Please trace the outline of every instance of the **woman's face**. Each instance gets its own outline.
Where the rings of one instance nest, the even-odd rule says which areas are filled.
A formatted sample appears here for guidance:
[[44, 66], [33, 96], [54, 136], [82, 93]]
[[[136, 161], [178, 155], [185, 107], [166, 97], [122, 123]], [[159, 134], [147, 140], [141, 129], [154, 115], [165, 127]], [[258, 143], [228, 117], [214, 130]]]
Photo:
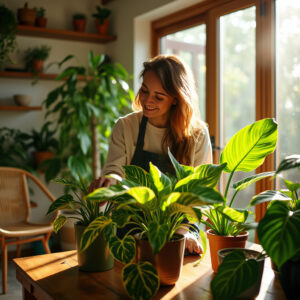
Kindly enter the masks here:
[[142, 107], [144, 116], [146, 116], [151, 124], [157, 127], [166, 127], [167, 122], [171, 106], [176, 103], [175, 99], [166, 93], [162, 86], [161, 81], [153, 71], [147, 71], [144, 75], [142, 85], [139, 92], [139, 97]]

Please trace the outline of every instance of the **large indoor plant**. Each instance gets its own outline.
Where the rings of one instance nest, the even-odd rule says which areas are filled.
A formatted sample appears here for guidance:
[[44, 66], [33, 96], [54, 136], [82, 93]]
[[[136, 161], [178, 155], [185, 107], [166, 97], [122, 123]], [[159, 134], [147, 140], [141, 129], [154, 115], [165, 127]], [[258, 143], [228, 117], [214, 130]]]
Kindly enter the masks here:
[[[272, 119], [262, 119], [239, 130], [228, 142], [221, 154], [220, 161], [220, 168], [222, 165], [222, 171], [230, 174], [226, 184], [225, 190], [223, 196], [225, 202], [221, 205], [215, 205], [208, 210], [206, 210], [202, 213], [209, 219], [207, 221], [202, 218], [201, 222], [206, 224], [209, 229], [206, 234], [209, 239], [213, 271], [216, 271], [218, 267], [217, 251], [222, 248], [235, 247], [244, 247], [247, 237], [245, 231], [253, 226], [253, 224], [247, 224], [247, 220], [250, 210], [248, 207], [244, 209], [235, 209], [233, 206], [235, 197], [239, 191], [247, 187], [253, 183], [264, 178], [272, 176], [275, 172], [267, 172], [253, 175], [233, 184], [234, 192], [231, 198], [228, 197], [228, 191], [232, 184], [233, 175], [238, 171], [249, 172], [253, 171], [262, 164], [266, 156], [274, 151], [276, 147], [277, 137], [277, 123]], [[235, 239], [242, 239], [241, 243]], [[221, 172], [218, 177], [221, 177]]]
[[16, 47], [16, 32], [17, 24], [15, 16], [13, 12], [5, 6], [4, 5], [0, 5], [0, 71], [2, 68], [4, 63], [7, 62], [11, 62], [10, 58], [9, 57], [9, 53], [13, 51]]
[[[125, 264], [122, 274], [123, 284], [128, 294], [135, 299], [150, 299], [157, 291], [159, 284], [174, 284], [179, 277], [184, 251], [184, 243], [181, 244], [181, 255], [174, 255], [174, 250], [168, 250], [181, 238], [176, 234], [176, 230], [181, 227], [189, 229], [190, 225], [186, 223], [182, 223], [185, 217], [198, 222], [201, 218], [201, 212], [200, 207], [205, 205], [222, 204], [224, 200], [218, 191], [213, 189], [217, 183], [217, 177], [221, 171], [221, 167], [212, 165], [204, 165], [196, 168], [180, 165], [169, 151], [169, 156], [176, 171], [176, 177], [164, 174], [155, 166], [150, 163], [150, 169], [149, 173], [136, 166], [124, 166], [125, 174], [125, 179], [113, 175], [121, 183], [107, 188], [100, 188], [88, 195], [86, 199], [102, 202], [108, 199], [115, 204], [115, 212], [118, 216], [118, 221], [122, 220], [121, 228], [126, 224], [133, 224], [132, 228], [121, 238], [114, 235], [109, 240], [111, 252], [117, 260]], [[100, 217], [92, 222], [85, 231], [82, 242], [82, 249], [88, 247], [95, 237], [110, 224], [105, 224]], [[124, 252], [124, 245], [131, 245], [133, 252]], [[134, 238], [129, 234], [136, 229], [140, 232]], [[179, 267], [173, 274], [169, 272], [175, 265]], [[146, 254], [139, 246], [146, 243]], [[188, 181], [188, 175], [192, 172], [196, 176]], [[136, 251], [137, 262], [132, 261], [135, 256]], [[168, 256], [162, 259], [162, 252]], [[170, 259], [175, 256], [175, 260]]]
[[[259, 257], [269, 256], [276, 265], [278, 269], [278, 275], [279, 279], [288, 299], [296, 299], [299, 294], [300, 266], [300, 199], [297, 192], [300, 187], [300, 181], [295, 183], [282, 177], [282, 173], [286, 175], [289, 174], [285, 171], [299, 169], [300, 165], [300, 155], [292, 155], [283, 159], [274, 173], [274, 178], [279, 177], [284, 183], [287, 189], [269, 190], [263, 192], [253, 197], [249, 205], [255, 205], [270, 201], [265, 215], [259, 222], [257, 230], [258, 241], [264, 249], [259, 255]], [[215, 299], [231, 299], [237, 297], [246, 290], [252, 287], [259, 279], [259, 273], [260, 269], [257, 259], [252, 258], [248, 259], [238, 251], [234, 251], [225, 258], [211, 284], [212, 291]]]
[[[95, 56], [91, 50], [88, 57], [89, 68], [74, 66], [66, 67], [57, 78], [57, 80], [63, 80], [62, 84], [50, 92], [44, 102], [45, 107], [47, 111], [47, 117], [55, 117], [57, 124], [59, 146], [55, 156], [46, 167], [46, 181], [58, 176], [79, 181], [78, 173], [84, 178], [91, 182], [93, 178], [99, 178], [101, 163], [105, 160], [111, 131], [114, 124], [119, 115], [128, 111], [130, 102], [133, 97], [133, 93], [126, 82], [129, 78], [128, 74], [124, 68], [119, 64], [113, 64], [106, 60], [106, 56], [101, 54]], [[72, 57], [70, 56], [61, 61], [60, 65]]]

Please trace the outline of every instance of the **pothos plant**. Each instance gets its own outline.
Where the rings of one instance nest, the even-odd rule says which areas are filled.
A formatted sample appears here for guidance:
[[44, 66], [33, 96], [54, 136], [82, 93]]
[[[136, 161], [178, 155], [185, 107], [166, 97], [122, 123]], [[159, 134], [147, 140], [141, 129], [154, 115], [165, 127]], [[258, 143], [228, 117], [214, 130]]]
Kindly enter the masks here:
[[[258, 279], [259, 269], [258, 259], [264, 256], [269, 256], [275, 263], [279, 270], [279, 275], [281, 272], [281, 267], [289, 260], [296, 262], [300, 261], [300, 199], [297, 191], [300, 189], [300, 182], [293, 182], [284, 178], [283, 174], [288, 175], [287, 171], [298, 169], [300, 170], [300, 155], [291, 155], [286, 157], [282, 160], [271, 178], [272, 179], [277, 177], [282, 181], [286, 188], [275, 190], [268, 190], [254, 196], [249, 205], [254, 205], [269, 202], [265, 215], [259, 222], [257, 230], [258, 240], [263, 249], [260, 255], [256, 258], [246, 258], [244, 254], [237, 249], [225, 257], [223, 262], [219, 267], [218, 271], [211, 283], [211, 288], [215, 299], [233, 299], [242, 293], [256, 283]], [[300, 172], [296, 173], [300, 175]]]
[[[129, 230], [122, 239], [112, 233], [110, 226], [122, 227], [127, 223], [133, 224], [132, 230], [138, 229], [143, 237], [148, 240], [155, 256], [161, 250], [165, 243], [173, 239], [178, 228], [183, 227], [188, 229], [189, 225], [182, 222], [185, 217], [189, 218], [191, 222], [199, 221], [201, 217], [201, 211], [200, 207], [215, 204], [220, 204], [224, 201], [219, 192], [213, 189], [217, 183], [217, 178], [222, 168], [214, 165], [205, 165], [195, 168], [179, 164], [169, 151], [169, 156], [176, 171], [176, 177], [162, 173], [157, 167], [150, 163], [150, 169], [148, 173], [138, 166], [124, 166], [125, 178], [114, 176], [120, 183], [112, 186], [98, 189], [86, 196], [86, 201], [92, 201], [97, 204], [104, 201], [112, 202], [115, 208], [110, 218], [99, 217], [92, 222], [85, 231], [82, 238], [80, 247], [81, 251], [87, 248], [103, 229], [109, 242], [110, 249], [114, 257], [125, 265], [122, 272], [122, 278], [125, 289], [130, 296], [135, 299], [149, 299], [155, 295], [159, 287], [159, 279], [155, 267], [149, 262], [133, 262], [135, 255], [135, 241]], [[197, 174], [199, 178], [189, 178], [190, 173]], [[201, 231], [201, 236], [205, 246], [205, 237]]]
[[[97, 55], [90, 51], [88, 57], [88, 68], [77, 66], [71, 66], [62, 71], [56, 80], [64, 80], [61, 85], [49, 93], [44, 103], [45, 107], [47, 111], [46, 116], [51, 116], [57, 119], [58, 142], [58, 149], [55, 156], [52, 160], [48, 160], [45, 175], [47, 181], [59, 176], [80, 182], [77, 173], [91, 182], [93, 178], [98, 178], [100, 174], [101, 161], [105, 160], [111, 130], [114, 123], [121, 113], [129, 111], [129, 105], [133, 97], [133, 93], [127, 83], [129, 76], [125, 69], [118, 63], [113, 64], [108, 61], [106, 56], [101, 54]], [[67, 56], [63, 61], [58, 64], [60, 67], [74, 56]]]
[[[206, 221], [204, 218], [200, 221], [212, 230], [214, 234], [225, 236], [235, 236], [244, 231], [251, 228], [255, 228], [256, 224], [246, 223], [250, 212], [249, 206], [243, 209], [235, 209], [233, 206], [235, 198], [238, 192], [258, 181], [274, 175], [274, 172], [265, 172], [249, 176], [237, 182], [232, 185], [232, 178], [236, 171], [249, 172], [254, 171], [263, 163], [266, 156], [275, 150], [277, 141], [277, 124], [273, 119], [267, 118], [255, 122], [239, 130], [228, 142], [221, 154], [220, 161], [220, 167], [224, 173], [230, 174], [226, 184], [225, 190], [222, 196], [224, 201], [221, 205], [217, 204], [212, 207], [208, 210], [202, 211], [209, 221]], [[229, 198], [229, 188], [234, 188], [234, 192], [231, 198]], [[221, 177], [222, 173], [219, 173], [219, 178]]]

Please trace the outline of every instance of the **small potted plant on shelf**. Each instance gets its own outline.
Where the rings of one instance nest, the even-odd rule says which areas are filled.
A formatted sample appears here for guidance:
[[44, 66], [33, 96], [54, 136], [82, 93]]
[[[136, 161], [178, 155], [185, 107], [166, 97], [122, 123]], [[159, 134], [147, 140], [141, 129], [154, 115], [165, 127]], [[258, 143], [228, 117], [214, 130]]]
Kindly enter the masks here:
[[29, 71], [36, 73], [42, 73], [44, 68], [44, 61], [48, 58], [51, 48], [51, 47], [46, 45], [43, 45], [32, 48], [28, 48], [25, 52], [25, 56], [24, 58], [26, 65], [26, 69]]
[[[279, 177], [288, 189], [268, 190], [263, 192], [253, 197], [249, 205], [255, 205], [270, 201], [265, 215], [259, 222], [257, 230], [258, 239], [263, 249], [262, 253], [257, 252], [257, 255], [250, 257], [246, 257], [238, 250], [231, 249], [231, 253], [226, 256], [220, 265], [217, 273], [211, 283], [211, 288], [215, 299], [230, 299], [245, 296], [245, 292], [253, 292], [252, 299], [258, 294], [263, 267], [262, 262], [266, 256], [270, 257], [277, 267], [278, 277], [285, 293], [287, 298], [292, 300], [296, 299], [299, 294], [300, 268], [300, 200], [297, 191], [300, 187], [300, 182], [293, 182], [282, 176], [283, 173], [287, 177], [287, 171], [299, 170], [300, 164], [300, 155], [292, 155], [283, 159], [274, 173], [274, 178]], [[299, 178], [300, 172], [295, 172], [293, 178]], [[229, 249], [223, 249], [218, 252], [228, 251]], [[244, 249], [244, 252], [254, 250]]]
[[96, 8], [97, 12], [91, 15], [95, 18], [95, 20], [96, 28], [98, 33], [104, 35], [106, 35], [108, 31], [108, 28], [109, 22], [108, 18], [111, 14], [111, 10], [98, 6], [96, 6]]
[[27, 25], [34, 26], [35, 23], [36, 13], [35, 9], [32, 9], [28, 7], [28, 3], [26, 2], [25, 1], [24, 7], [18, 9], [17, 13], [19, 24], [23, 25]]
[[13, 51], [15, 49], [16, 45], [16, 32], [17, 24], [14, 13], [4, 5], [0, 5], [0, 70], [2, 69], [3, 65], [6, 61], [11, 63], [11, 59], [9, 57], [9, 53]]
[[[126, 223], [134, 226], [124, 233], [123, 237], [113, 236], [109, 238], [110, 250], [116, 259], [125, 264], [122, 274], [122, 278], [125, 289], [130, 296], [135, 299], [150, 299], [157, 291], [160, 285], [174, 285], [179, 277], [183, 261], [184, 247], [184, 238], [176, 233], [177, 229], [182, 228], [189, 230], [191, 224], [182, 222], [187, 216], [191, 222], [198, 222], [201, 217], [201, 211], [199, 207], [214, 204], [222, 205], [224, 199], [214, 188], [217, 182], [211, 172], [216, 167], [207, 165], [196, 168], [180, 165], [169, 151], [169, 156], [176, 171], [176, 176], [163, 174], [157, 167], [150, 163], [150, 169], [149, 173], [136, 166], [124, 166], [125, 174], [125, 180], [118, 176], [111, 175], [121, 183], [107, 188], [99, 188], [86, 197], [96, 202], [103, 202], [108, 200], [115, 204], [115, 213], [122, 222], [119, 227], [123, 227]], [[106, 224], [96, 219], [86, 229], [83, 236], [81, 248], [85, 249], [93, 240], [101, 230], [105, 230]], [[192, 171], [195, 175], [194, 179], [189, 180], [188, 176]], [[130, 245], [131, 251], [125, 253], [126, 245]], [[139, 231], [133, 238], [131, 234], [135, 230]], [[204, 234], [200, 232], [201, 238], [205, 240]], [[133, 262], [135, 256], [137, 261]], [[201, 179], [196, 178], [201, 175]], [[207, 188], [205, 184], [212, 188]]]
[[36, 19], [35, 23], [37, 27], [40, 27], [45, 28], [47, 24], [47, 18], [45, 16], [45, 8], [41, 7], [37, 8], [34, 8], [36, 12]]
[[55, 136], [56, 131], [49, 128], [51, 124], [48, 120], [42, 127], [40, 131], [36, 130], [37, 129], [32, 129], [30, 134], [23, 133], [23, 137], [24, 141], [26, 141], [28, 148], [33, 150], [33, 155], [35, 163], [35, 167], [38, 168], [40, 167], [42, 162], [48, 159], [53, 158], [54, 152], [58, 146], [58, 142]]
[[78, 13], [73, 15], [73, 29], [78, 32], [84, 32], [86, 27], [86, 15], [81, 13]]

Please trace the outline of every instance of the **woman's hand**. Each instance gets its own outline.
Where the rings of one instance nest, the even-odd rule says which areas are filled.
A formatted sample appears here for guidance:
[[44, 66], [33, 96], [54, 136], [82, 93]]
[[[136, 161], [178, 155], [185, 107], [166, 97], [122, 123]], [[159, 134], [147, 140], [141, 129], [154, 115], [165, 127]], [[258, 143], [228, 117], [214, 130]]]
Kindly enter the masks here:
[[88, 193], [90, 193], [96, 189], [102, 187], [108, 187], [117, 183], [117, 180], [113, 178], [108, 178], [104, 176], [100, 176], [99, 178], [94, 180], [90, 185], [88, 188]]
[[186, 252], [191, 253], [202, 254], [203, 252], [202, 246], [195, 236], [195, 235], [191, 233], [187, 230], [183, 228], [179, 228], [176, 232], [176, 233], [184, 235], [186, 240], [185, 245]]

